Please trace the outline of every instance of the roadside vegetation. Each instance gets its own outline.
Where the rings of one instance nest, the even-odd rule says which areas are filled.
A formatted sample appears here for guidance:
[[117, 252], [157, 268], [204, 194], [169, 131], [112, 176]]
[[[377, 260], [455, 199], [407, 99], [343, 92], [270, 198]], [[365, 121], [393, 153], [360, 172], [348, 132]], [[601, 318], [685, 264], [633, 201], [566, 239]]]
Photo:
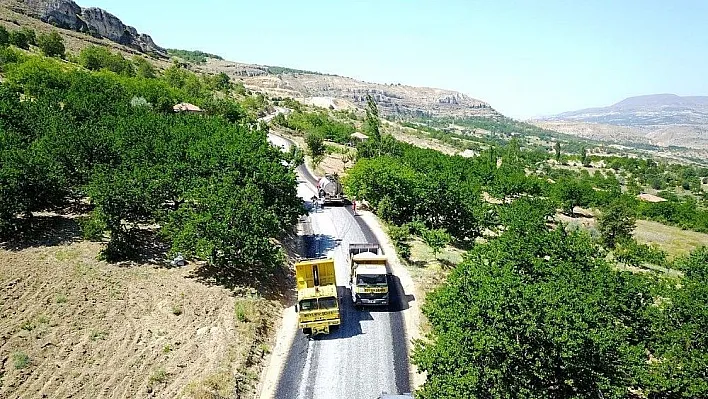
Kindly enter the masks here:
[[[0, 152], [0, 234], [4, 237], [19, 237], [34, 227], [34, 213], [87, 204], [91, 215], [83, 223], [84, 234], [89, 238], [108, 241], [102, 255], [109, 260], [135, 259], [141, 251], [145, 235], [156, 234], [173, 252], [205, 260], [217, 275], [225, 277], [243, 273], [268, 273], [283, 262], [279, 249], [271, 242], [290, 230], [303, 208], [295, 192], [294, 172], [280, 163], [288, 157], [267, 143], [265, 131], [258, 128], [253, 119], [266, 104], [249, 98], [238, 101], [230, 96], [231, 82], [218, 77], [198, 76], [175, 64], [158, 76], [139, 61], [127, 60], [102, 48], [88, 47], [77, 57], [79, 65], [62, 63], [9, 48], [0, 48], [4, 81], [0, 88], [1, 139]], [[175, 114], [171, 106], [183, 101], [198, 104], [206, 110], [206, 115]]]
[[[449, 242], [468, 251], [461, 263], [450, 261], [449, 276], [427, 296], [423, 309], [431, 328], [426, 338], [416, 342], [413, 361], [428, 377], [416, 396], [424, 398], [514, 397], [583, 398], [693, 398], [708, 395], [704, 371], [708, 368], [706, 294], [708, 249], [704, 247], [673, 259], [655, 246], [638, 243], [633, 236], [638, 216], [702, 232], [707, 213], [705, 195], [696, 182], [706, 170], [688, 165], [661, 165], [648, 160], [604, 159], [611, 167], [594, 168], [595, 159], [583, 146], [573, 155], [558, 147], [544, 151], [522, 148], [514, 138], [501, 146], [491, 146], [472, 159], [446, 155], [373, 135], [371, 140], [359, 148], [357, 162], [348, 172], [344, 182], [348, 194], [366, 200], [379, 217], [390, 224], [389, 233], [402, 258], [413, 264], [411, 248], [424, 243], [435, 259]], [[667, 202], [646, 202], [637, 198], [649, 176], [660, 179]], [[586, 213], [583, 209], [594, 208], [599, 216], [594, 230], [580, 229], [559, 222], [559, 215], [572, 220]]]

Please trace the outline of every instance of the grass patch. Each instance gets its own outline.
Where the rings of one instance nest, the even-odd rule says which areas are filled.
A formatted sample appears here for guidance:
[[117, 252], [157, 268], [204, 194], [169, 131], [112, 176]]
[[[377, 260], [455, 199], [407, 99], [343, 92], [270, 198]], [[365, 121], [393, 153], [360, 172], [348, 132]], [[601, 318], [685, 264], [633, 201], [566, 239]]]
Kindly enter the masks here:
[[34, 323], [32, 321], [28, 320], [25, 320], [20, 326], [20, 327], [22, 330], [31, 331], [36, 327]]
[[254, 302], [246, 300], [242, 300], [235, 303], [235, 315], [236, 319], [240, 322], [247, 322], [251, 320], [254, 313]]
[[94, 330], [91, 332], [90, 339], [93, 341], [101, 340], [105, 340], [109, 334], [105, 331], [101, 330]]
[[207, 377], [202, 381], [190, 383], [186, 388], [186, 392], [190, 398], [204, 399], [217, 397], [221, 397], [225, 398], [234, 397], [235, 379], [232, 373], [226, 371], [222, 371]]
[[63, 262], [75, 260], [80, 256], [80, 252], [78, 250], [74, 249], [61, 249], [57, 251], [55, 255], [56, 259]]
[[56, 296], [55, 302], [58, 304], [63, 304], [67, 302], [68, 300], [67, 296], [64, 294], [60, 294]]
[[634, 236], [639, 243], [651, 244], [655, 244], [662, 250], [668, 254], [670, 259], [687, 254], [704, 245], [708, 244], [708, 234], [685, 230], [672, 226], [668, 226], [657, 222], [642, 220], [637, 220], [637, 226], [634, 232]]
[[149, 381], [150, 385], [153, 385], [166, 382], [168, 378], [168, 374], [165, 370], [164, 368], [159, 368], [150, 376]]
[[172, 345], [168, 344], [167, 344], [163, 346], [163, 350], [162, 350], [164, 354], [167, 354], [173, 351]]
[[180, 316], [183, 312], [183, 309], [181, 305], [177, 304], [176, 304], [172, 306], [171, 310], [172, 314], [176, 316]]
[[12, 355], [13, 364], [16, 370], [17, 369], [18, 370], [26, 368], [30, 365], [30, 361], [29, 357], [26, 353], [22, 352], [14, 352]]

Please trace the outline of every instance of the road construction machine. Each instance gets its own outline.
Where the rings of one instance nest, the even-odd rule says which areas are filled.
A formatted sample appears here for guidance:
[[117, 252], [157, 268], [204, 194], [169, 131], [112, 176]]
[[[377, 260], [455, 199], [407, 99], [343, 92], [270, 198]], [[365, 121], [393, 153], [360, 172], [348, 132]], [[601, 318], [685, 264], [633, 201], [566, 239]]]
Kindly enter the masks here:
[[338, 175], [334, 174], [327, 174], [318, 181], [317, 188], [319, 197], [323, 199], [325, 204], [338, 203], [344, 203], [345, 199], [342, 184], [340, 183]]
[[370, 243], [356, 244], [349, 244], [349, 253], [351, 272], [351, 277], [350, 281], [352, 298], [356, 308], [363, 306], [385, 306], [389, 305], [389, 274], [387, 264], [387, 257], [383, 255], [379, 245]]
[[339, 298], [337, 289], [334, 260], [330, 259], [314, 259], [306, 260], [296, 263], [296, 284], [298, 300], [296, 307], [298, 314], [298, 325], [306, 335], [329, 334], [331, 327], [340, 325], [341, 321], [339, 305]]

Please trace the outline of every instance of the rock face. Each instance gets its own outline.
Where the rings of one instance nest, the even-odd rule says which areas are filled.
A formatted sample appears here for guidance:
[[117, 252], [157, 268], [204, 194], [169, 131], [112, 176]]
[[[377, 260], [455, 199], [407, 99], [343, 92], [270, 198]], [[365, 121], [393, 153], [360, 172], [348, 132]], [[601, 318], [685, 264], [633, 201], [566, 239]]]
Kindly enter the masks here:
[[97, 37], [102, 37], [120, 44], [132, 47], [145, 53], [152, 53], [158, 55], [166, 55], [166, 50], [155, 44], [152, 38], [148, 35], [138, 33], [134, 27], [126, 25], [117, 17], [102, 9], [94, 7], [83, 9], [71, 0], [17, 0], [16, 10], [61, 28], [88, 33]]

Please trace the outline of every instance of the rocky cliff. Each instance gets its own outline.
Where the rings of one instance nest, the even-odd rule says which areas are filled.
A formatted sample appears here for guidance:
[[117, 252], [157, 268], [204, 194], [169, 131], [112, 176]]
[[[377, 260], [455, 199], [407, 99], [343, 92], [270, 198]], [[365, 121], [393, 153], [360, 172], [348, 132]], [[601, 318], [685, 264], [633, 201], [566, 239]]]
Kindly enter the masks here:
[[149, 35], [139, 33], [134, 27], [126, 25], [117, 17], [103, 9], [92, 7], [83, 9], [71, 0], [13, 0], [9, 5], [13, 10], [41, 20], [61, 28], [87, 33], [97, 37], [102, 37], [117, 43], [131, 47], [145, 53], [166, 56], [166, 50], [156, 44]]

